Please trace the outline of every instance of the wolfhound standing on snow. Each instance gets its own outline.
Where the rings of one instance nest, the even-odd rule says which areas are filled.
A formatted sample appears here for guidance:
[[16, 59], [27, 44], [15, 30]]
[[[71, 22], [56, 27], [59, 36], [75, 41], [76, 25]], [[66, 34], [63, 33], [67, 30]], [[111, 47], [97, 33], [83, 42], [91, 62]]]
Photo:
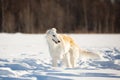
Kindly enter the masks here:
[[80, 49], [79, 47], [70, 36], [63, 34], [59, 34], [57, 33], [55, 28], [54, 28], [47, 30], [46, 35], [46, 36], [49, 48], [50, 54], [50, 55], [52, 58], [52, 65], [53, 67], [57, 67], [57, 62], [58, 60], [62, 60], [62, 62], [67, 66], [65, 67], [71, 68], [76, 67], [76, 66], [77, 62], [76, 64], [78, 58], [80, 57], [84, 57], [88, 58], [88, 57], [92, 59], [94, 58], [98, 58], [99, 56], [96, 54]]

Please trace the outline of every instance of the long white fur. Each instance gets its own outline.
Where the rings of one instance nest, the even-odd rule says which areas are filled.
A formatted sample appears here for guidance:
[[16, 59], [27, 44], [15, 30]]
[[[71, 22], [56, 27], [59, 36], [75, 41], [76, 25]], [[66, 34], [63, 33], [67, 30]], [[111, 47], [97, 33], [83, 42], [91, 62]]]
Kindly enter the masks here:
[[58, 66], [57, 63], [58, 60], [62, 60], [62, 61], [66, 66], [70, 68], [75, 67], [78, 65], [76, 63], [78, 58], [80, 57], [84, 57], [89, 58], [87, 57], [92, 58], [96, 58], [100, 57], [96, 54], [94, 54], [90, 52], [88, 52], [79, 48], [79, 47], [70, 36], [62, 34], [59, 34], [57, 33], [55, 28], [54, 28], [47, 30], [46, 35], [46, 36], [49, 48], [51, 59], [52, 57], [52, 65], [53, 67], [57, 67]]

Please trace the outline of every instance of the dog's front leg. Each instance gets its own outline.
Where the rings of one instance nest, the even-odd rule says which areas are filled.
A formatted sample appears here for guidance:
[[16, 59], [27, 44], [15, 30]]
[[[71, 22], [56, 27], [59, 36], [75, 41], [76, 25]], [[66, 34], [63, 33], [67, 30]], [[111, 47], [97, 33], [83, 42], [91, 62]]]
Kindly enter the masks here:
[[53, 67], [57, 67], [57, 60], [58, 59], [54, 58], [52, 60], [52, 65]]

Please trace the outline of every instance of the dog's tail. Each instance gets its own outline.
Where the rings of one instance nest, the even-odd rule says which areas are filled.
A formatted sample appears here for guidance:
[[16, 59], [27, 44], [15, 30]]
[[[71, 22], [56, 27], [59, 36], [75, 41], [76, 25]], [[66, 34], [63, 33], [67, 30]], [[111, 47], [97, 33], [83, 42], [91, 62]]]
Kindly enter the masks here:
[[80, 54], [80, 57], [86, 59], [100, 59], [100, 55], [96, 54], [92, 52], [91, 52], [85, 50], [81, 49], [79, 50]]

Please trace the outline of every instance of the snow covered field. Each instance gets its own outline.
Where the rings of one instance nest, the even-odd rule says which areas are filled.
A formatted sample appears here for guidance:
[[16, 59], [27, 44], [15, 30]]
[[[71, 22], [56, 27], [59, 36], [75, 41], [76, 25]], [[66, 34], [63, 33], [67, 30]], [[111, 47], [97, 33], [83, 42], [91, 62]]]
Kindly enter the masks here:
[[78, 44], [80, 47], [86, 49], [95, 53], [99, 53], [103, 58], [99, 60], [95, 60], [83, 61], [79, 60], [78, 65], [79, 63], [79, 67], [70, 69], [68, 68], [61, 68], [61, 64], [59, 64], [59, 67], [55, 69], [51, 66], [51, 59], [49, 53], [48, 48], [45, 37], [45, 34], [24, 34], [18, 33], [14, 34], [0, 33], [0, 80], [120, 80], [120, 34], [69, 34]]

